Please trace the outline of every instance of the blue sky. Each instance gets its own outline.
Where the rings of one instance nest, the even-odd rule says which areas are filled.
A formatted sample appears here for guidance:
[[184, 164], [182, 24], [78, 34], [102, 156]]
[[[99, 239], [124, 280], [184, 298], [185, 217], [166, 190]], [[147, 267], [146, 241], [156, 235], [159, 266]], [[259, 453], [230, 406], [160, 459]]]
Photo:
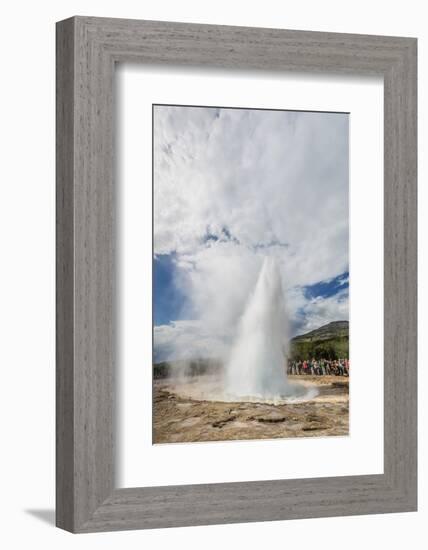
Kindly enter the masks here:
[[312, 285], [304, 286], [304, 293], [309, 299], [314, 298], [325, 298], [333, 296], [344, 290], [349, 288], [349, 272], [347, 271], [329, 280], [325, 281], [320, 281]]
[[153, 287], [154, 325], [164, 325], [182, 318], [182, 313], [186, 300], [185, 296], [180, 289], [175, 283], [176, 272], [175, 263], [175, 254], [158, 255], [154, 260], [153, 267], [154, 284]]
[[309, 331], [331, 321], [347, 319], [349, 294], [348, 153], [349, 120], [348, 114], [166, 106], [154, 106], [154, 331], [155, 355], [164, 359], [188, 356], [222, 356], [227, 353], [247, 301], [253, 291], [264, 257], [274, 255], [280, 269], [290, 326], [290, 336]]

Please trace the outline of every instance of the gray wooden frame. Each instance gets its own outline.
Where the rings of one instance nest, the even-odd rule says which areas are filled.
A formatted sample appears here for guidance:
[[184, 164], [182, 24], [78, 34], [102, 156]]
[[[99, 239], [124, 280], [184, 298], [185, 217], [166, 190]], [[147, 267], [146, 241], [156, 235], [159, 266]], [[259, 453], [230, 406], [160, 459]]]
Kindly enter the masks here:
[[[57, 410], [56, 483], [57, 526], [73, 532], [85, 532], [364, 514], [412, 511], [417, 509], [417, 482], [416, 261], [416, 166], [417, 162], [416, 97], [416, 39], [409, 38], [311, 32], [82, 17], [76, 17], [57, 23]], [[113, 97], [115, 62], [160, 63], [253, 70], [330, 72], [384, 76], [384, 254], [384, 336], [385, 340], [384, 423], [384, 474], [375, 475], [184, 486], [116, 489], [114, 485], [114, 373], [115, 219]]]

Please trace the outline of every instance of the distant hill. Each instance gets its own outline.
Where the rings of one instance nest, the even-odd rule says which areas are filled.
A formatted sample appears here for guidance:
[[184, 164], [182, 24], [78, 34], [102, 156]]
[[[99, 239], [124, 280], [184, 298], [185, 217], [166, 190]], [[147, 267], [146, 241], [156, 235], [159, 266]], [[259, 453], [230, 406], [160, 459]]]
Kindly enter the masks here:
[[305, 334], [294, 337], [291, 341], [291, 355], [292, 359], [300, 360], [309, 359], [313, 357], [317, 358], [335, 359], [349, 357], [349, 321], [334, 321]]

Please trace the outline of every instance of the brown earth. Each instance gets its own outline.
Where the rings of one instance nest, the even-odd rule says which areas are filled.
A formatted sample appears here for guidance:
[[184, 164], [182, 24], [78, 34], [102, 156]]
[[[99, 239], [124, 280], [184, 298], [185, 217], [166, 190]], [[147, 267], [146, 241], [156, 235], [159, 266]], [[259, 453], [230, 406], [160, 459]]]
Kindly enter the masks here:
[[285, 438], [303, 437], [344, 436], [349, 434], [349, 381], [348, 377], [330, 376], [305, 376], [290, 376], [289, 378], [310, 387], [317, 387], [318, 395], [309, 401], [292, 403], [279, 403], [227, 402], [206, 400], [189, 396], [184, 387], [167, 381], [154, 381], [154, 410], [153, 443], [166, 443]]

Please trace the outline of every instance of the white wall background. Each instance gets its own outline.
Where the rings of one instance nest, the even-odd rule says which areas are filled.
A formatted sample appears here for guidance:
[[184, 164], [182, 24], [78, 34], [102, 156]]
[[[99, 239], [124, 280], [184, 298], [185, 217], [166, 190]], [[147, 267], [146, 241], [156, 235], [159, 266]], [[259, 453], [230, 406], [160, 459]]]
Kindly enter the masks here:
[[[4, 548], [39, 547], [47, 550], [57, 548], [155, 548], [260, 548], [270, 544], [281, 547], [348, 549], [382, 546], [391, 550], [404, 547], [422, 548], [426, 539], [428, 485], [426, 468], [420, 467], [420, 509], [419, 513], [251, 524], [73, 536], [53, 527], [54, 488], [54, 92], [54, 22], [74, 14], [315, 30], [415, 36], [419, 38], [419, 104], [420, 258], [420, 282], [428, 278], [425, 241], [428, 225], [422, 214], [427, 208], [428, 191], [424, 183], [427, 179], [428, 128], [427, 94], [428, 30], [423, 2], [412, 0], [405, 2], [356, 0], [344, 3], [338, 0], [283, 2], [268, 0], [261, 2], [218, 0], [209, 3], [195, 0], [147, 0], [143, 2], [103, 0], [70, 0], [66, 3], [47, 0], [36, 2], [16, 0], [3, 5], [0, 36], [1, 43], [0, 128], [1, 142], [0, 185], [0, 259], [0, 362], [2, 375], [0, 389], [0, 451], [1, 471], [0, 508], [1, 523], [0, 540]], [[420, 455], [419, 464], [427, 463], [428, 456], [426, 423], [428, 411], [425, 395], [428, 378], [424, 364], [428, 354], [422, 349], [420, 355]], [[426, 286], [420, 284], [420, 335], [426, 334], [428, 327], [424, 306], [427, 302]]]

